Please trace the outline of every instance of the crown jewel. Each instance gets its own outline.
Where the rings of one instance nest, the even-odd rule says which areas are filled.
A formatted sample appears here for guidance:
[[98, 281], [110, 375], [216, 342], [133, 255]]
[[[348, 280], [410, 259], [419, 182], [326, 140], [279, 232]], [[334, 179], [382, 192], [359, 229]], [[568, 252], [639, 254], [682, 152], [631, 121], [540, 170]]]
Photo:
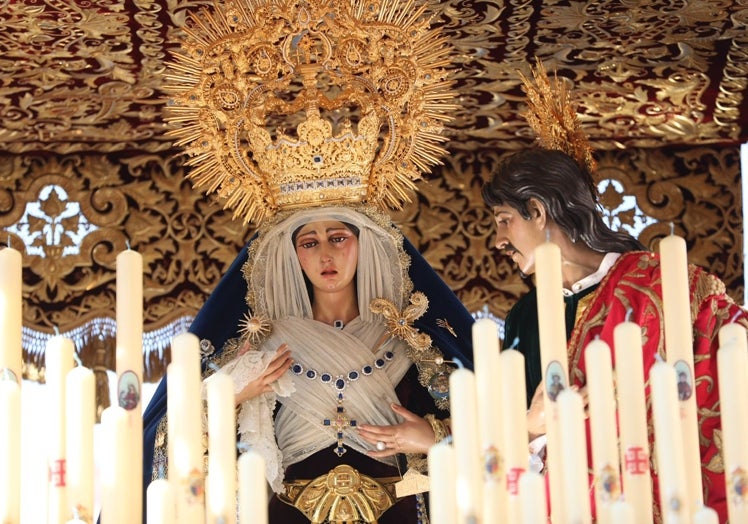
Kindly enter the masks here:
[[218, 193], [237, 218], [258, 223], [279, 211], [296, 207], [367, 202], [383, 208], [398, 208], [409, 201], [414, 182], [446, 153], [442, 147], [444, 126], [456, 108], [448, 76], [452, 49], [444, 36], [430, 26], [429, 4], [415, 1], [311, 0], [241, 0], [217, 2], [212, 10], [204, 9], [188, 18], [180, 51], [170, 65], [165, 88], [170, 94], [167, 117], [177, 146], [185, 147], [195, 187]]

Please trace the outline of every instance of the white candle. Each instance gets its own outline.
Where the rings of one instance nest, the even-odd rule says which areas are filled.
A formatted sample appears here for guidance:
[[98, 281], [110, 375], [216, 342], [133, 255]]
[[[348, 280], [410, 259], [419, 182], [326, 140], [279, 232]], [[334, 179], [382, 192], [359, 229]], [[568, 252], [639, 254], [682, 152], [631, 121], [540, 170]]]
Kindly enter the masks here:
[[489, 318], [481, 318], [473, 324], [472, 331], [475, 377], [477, 396], [477, 408], [480, 437], [480, 446], [483, 469], [483, 517], [485, 522], [497, 522], [506, 520], [507, 494], [506, 496], [502, 438], [502, 395], [500, 379], [501, 371], [499, 353], [498, 325]]
[[128, 497], [124, 496], [128, 489], [122, 482], [122, 472], [125, 471], [127, 461], [132, 460], [128, 455], [129, 449], [125, 440], [127, 436], [128, 412], [119, 406], [110, 406], [102, 411], [101, 420], [104, 457], [101, 476], [102, 488], [102, 497], [101, 524], [131, 524], [126, 507], [129, 503]]
[[451, 373], [449, 382], [450, 408], [452, 434], [457, 466], [456, 474], [457, 496], [457, 508], [460, 521], [476, 518], [478, 522], [482, 522], [482, 476], [480, 460], [480, 442], [478, 432], [475, 377], [472, 371], [465, 368], [460, 368]]
[[50, 524], [58, 524], [66, 519], [68, 514], [66, 488], [66, 455], [65, 426], [66, 415], [65, 411], [66, 397], [65, 377], [73, 366], [73, 358], [74, 346], [70, 339], [58, 335], [50, 338], [46, 344], [45, 353], [45, 377], [49, 410], [48, 469], [48, 520]]
[[117, 390], [119, 405], [128, 411], [127, 435], [125, 440], [131, 459], [123, 467], [121, 482], [131, 494], [128, 498], [130, 502], [125, 509], [127, 519], [133, 523], [142, 519], [142, 496], [143, 460], [143, 433], [141, 400], [143, 365], [143, 263], [142, 256], [134, 250], [128, 249], [118, 254], [116, 261], [116, 368], [118, 379]]
[[207, 380], [208, 423], [209, 449], [209, 473], [207, 490], [208, 496], [207, 512], [209, 523], [232, 524], [236, 523], [236, 470], [237, 466], [236, 455], [236, 430], [234, 400], [234, 384], [231, 376], [218, 371]]
[[521, 476], [519, 483], [519, 496], [521, 500], [521, 511], [517, 516], [517, 520], [507, 520], [511, 523], [522, 522], [522, 524], [546, 524], [548, 521], [547, 516], [546, 489], [544, 477], [539, 473], [532, 471], [528, 471]]
[[688, 489], [682, 439], [678, 437], [682, 434], [679, 412], [674, 368], [666, 362], [657, 362], [651, 367], [649, 376], [655, 435], [655, 449], [657, 458], [660, 504], [665, 524], [688, 521], [692, 513], [688, 504]]
[[90, 369], [83, 367], [75, 367], [69, 371], [66, 377], [66, 448], [67, 480], [67, 508], [69, 516], [76, 517], [89, 523], [93, 522], [94, 512], [94, 437], [94, 430], [96, 410], [94, 373]]
[[666, 360], [670, 365], [674, 366], [688, 383], [692, 394], [680, 397], [680, 412], [685, 463], [690, 508], [692, 513], [703, 503], [700, 451], [694, 377], [693, 344], [686, 243], [683, 238], [675, 235], [669, 235], [661, 240], [659, 245], [661, 264]]
[[239, 481], [239, 524], [268, 524], [267, 500], [267, 483], [265, 475], [265, 463], [263, 457], [250, 449], [244, 453], [238, 458]]
[[[506, 420], [511, 422], [503, 424], [503, 445], [505, 461], [507, 502], [506, 522], [519, 522], [521, 513], [522, 503], [520, 497], [520, 481], [527, 468], [528, 462], [528, 433], [526, 417], [526, 389], [524, 368], [525, 364], [525, 357], [519, 351], [512, 349], [506, 349], [500, 353], [501, 368], [501, 375], [498, 381], [502, 389], [502, 412]], [[543, 487], [543, 496], [545, 500], [545, 492]]]
[[[549, 369], [555, 374], [560, 376], [563, 385], [568, 385], [568, 359], [565, 320], [560, 249], [553, 242], [544, 242], [534, 250], [536, 277], [540, 350], [544, 384], [550, 384]], [[557, 403], [549, 398], [547, 386], [545, 392], [545, 415], [547, 442], [546, 451], [547, 455], [551, 505], [552, 521], [560, 522], [564, 513], [563, 481], [560, 468], [552, 464], [560, 464], [562, 460], [559, 444], [558, 411]]]
[[167, 370], [167, 404], [169, 455], [169, 478], [175, 491], [176, 514], [178, 522], [187, 524], [202, 523], [205, 518], [203, 457], [201, 415], [202, 410], [199, 341], [197, 337], [190, 333], [184, 333], [174, 337], [172, 341], [172, 360]]
[[618, 442], [616, 423], [611, 351], [607, 343], [599, 339], [595, 339], [586, 346], [584, 355], [587, 372], [586, 376], [589, 398], [589, 411], [591, 430], [591, 439], [597, 523], [606, 524], [610, 521], [609, 514], [611, 504], [619, 497], [621, 487]]
[[456, 501], [457, 494], [455, 481], [456, 469], [456, 462], [455, 451], [451, 444], [444, 442], [439, 442], [429, 448], [428, 459], [429, 483], [430, 487], [429, 498], [430, 520], [431, 524], [453, 524], [458, 521]]
[[16, 380], [20, 383], [22, 376], [22, 288], [23, 281], [22, 274], [22, 257], [20, 252], [11, 247], [0, 249], [0, 335], [2, 339], [0, 346], [0, 373], [7, 368], [14, 374]]
[[21, 448], [21, 423], [20, 386], [14, 378], [0, 376], [0, 465], [0, 522], [14, 524], [18, 524], [20, 520]]
[[[719, 518], [718, 514], [714, 509], [704, 506], [703, 506], [694, 513], [693, 520], [693, 524], [719, 524]], [[731, 522], [742, 522], [740, 521], [735, 521], [731, 520]]]
[[636, 524], [641, 522], [636, 520], [636, 513], [633, 505], [627, 501], [621, 500], [617, 500], [611, 505], [610, 512], [610, 524]]
[[748, 470], [748, 418], [748, 348], [746, 342], [746, 329], [737, 324], [729, 324], [722, 327], [719, 332], [720, 348], [717, 353], [718, 377], [720, 400], [723, 447], [722, 447], [729, 518], [729, 522], [748, 522], [748, 496], [742, 485], [745, 481], [745, 475]]
[[626, 501], [632, 506], [635, 514], [635, 522], [643, 524], [651, 524], [653, 520], [653, 503], [651, 473], [649, 465], [649, 446], [647, 424], [642, 342], [640, 326], [632, 322], [622, 322], [614, 328], [615, 365], [620, 439], [620, 447], [624, 492]]
[[[579, 393], [570, 389], [565, 389], [559, 393], [557, 400], [559, 411], [560, 441], [563, 456], [562, 469], [562, 474], [564, 485], [564, 499], [565, 517], [562, 522], [578, 524], [591, 524], [591, 509], [589, 493], [587, 456], [583, 401]], [[555, 503], [552, 498], [551, 504]]]
[[139, 252], [128, 249], [119, 253], [116, 260], [116, 313], [117, 335], [117, 370], [120, 375], [121, 371], [140, 369], [142, 374], [143, 361], [142, 352], [143, 324], [143, 260]]
[[146, 492], [147, 506], [147, 524], [176, 524], [174, 494], [168, 479], [161, 478], [153, 481], [149, 484]]

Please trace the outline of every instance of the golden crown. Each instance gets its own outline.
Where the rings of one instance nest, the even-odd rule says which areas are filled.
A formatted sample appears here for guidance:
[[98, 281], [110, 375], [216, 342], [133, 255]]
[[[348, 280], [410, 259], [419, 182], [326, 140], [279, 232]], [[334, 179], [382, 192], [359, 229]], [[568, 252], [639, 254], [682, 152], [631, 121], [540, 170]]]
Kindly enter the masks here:
[[168, 134], [188, 153], [189, 176], [196, 187], [217, 193], [236, 218], [258, 223], [281, 210], [298, 207], [366, 202], [385, 208], [399, 208], [409, 200], [416, 181], [445, 155], [443, 131], [457, 105], [448, 77], [453, 51], [446, 37], [431, 25], [430, 3], [408, 0], [226, 0], [189, 16], [179, 50], [169, 67], [165, 89], [170, 94], [166, 118], [172, 127]]

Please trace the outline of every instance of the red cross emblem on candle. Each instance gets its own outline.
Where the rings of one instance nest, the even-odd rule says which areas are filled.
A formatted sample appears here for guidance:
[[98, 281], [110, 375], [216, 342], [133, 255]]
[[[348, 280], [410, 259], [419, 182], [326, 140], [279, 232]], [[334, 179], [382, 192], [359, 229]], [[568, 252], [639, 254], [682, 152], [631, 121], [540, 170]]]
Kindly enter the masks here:
[[66, 487], [66, 463], [65, 459], [58, 459], [50, 462], [48, 470], [48, 483], [55, 487]]
[[625, 457], [625, 467], [627, 472], [632, 475], [644, 475], [649, 469], [648, 454], [641, 445], [634, 447], [629, 447], [626, 452]]
[[507, 472], [507, 490], [510, 495], [517, 495], [519, 491], [519, 480], [522, 474], [526, 470], [523, 468], [516, 467], [510, 468]]

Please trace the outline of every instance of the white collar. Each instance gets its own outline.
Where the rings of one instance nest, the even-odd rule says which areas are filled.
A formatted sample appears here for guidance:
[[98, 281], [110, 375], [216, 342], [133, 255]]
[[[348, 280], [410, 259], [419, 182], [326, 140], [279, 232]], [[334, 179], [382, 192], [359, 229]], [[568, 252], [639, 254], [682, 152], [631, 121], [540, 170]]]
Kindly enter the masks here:
[[600, 282], [608, 272], [615, 262], [621, 255], [621, 253], [607, 253], [604, 257], [598, 269], [593, 273], [572, 284], [571, 290], [564, 288], [563, 291], [564, 296], [568, 297], [581, 292]]

